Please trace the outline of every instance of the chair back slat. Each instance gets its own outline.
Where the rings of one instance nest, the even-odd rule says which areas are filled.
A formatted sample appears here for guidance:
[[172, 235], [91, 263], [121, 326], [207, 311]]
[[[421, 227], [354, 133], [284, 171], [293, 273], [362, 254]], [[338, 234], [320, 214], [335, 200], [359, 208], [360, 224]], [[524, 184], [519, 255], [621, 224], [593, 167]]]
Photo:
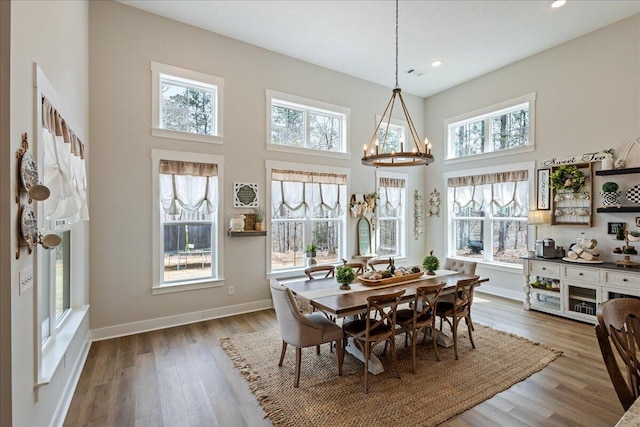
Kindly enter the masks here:
[[445, 282], [441, 282], [439, 285], [425, 286], [417, 288], [413, 307], [413, 323], [415, 324], [419, 318], [428, 317], [434, 317], [435, 312], [438, 299], [442, 293], [445, 286]]
[[309, 280], [314, 280], [314, 279], [334, 277], [335, 270], [335, 266], [331, 265], [319, 265], [315, 266], [309, 267], [304, 270], [304, 273], [308, 276]]
[[370, 334], [370, 332], [381, 326], [385, 325], [391, 328], [391, 330], [395, 330], [397, 307], [406, 291], [403, 289], [394, 293], [390, 294], [375, 295], [367, 297], [367, 309], [366, 328], [365, 330], [367, 338]]
[[469, 310], [472, 302], [474, 288], [477, 286], [479, 277], [475, 276], [474, 278], [460, 280], [456, 283], [456, 287], [454, 293], [454, 311], [461, 313]]

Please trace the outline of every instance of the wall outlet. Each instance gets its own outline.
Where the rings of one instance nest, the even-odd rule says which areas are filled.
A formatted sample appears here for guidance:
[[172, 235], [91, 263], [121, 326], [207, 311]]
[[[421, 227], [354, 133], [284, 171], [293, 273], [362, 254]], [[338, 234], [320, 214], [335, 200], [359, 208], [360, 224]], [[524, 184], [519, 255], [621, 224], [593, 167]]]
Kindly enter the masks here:
[[234, 295], [235, 290], [234, 286], [228, 286], [228, 295]]
[[19, 272], [19, 296], [25, 292], [33, 286], [33, 266], [29, 266]]

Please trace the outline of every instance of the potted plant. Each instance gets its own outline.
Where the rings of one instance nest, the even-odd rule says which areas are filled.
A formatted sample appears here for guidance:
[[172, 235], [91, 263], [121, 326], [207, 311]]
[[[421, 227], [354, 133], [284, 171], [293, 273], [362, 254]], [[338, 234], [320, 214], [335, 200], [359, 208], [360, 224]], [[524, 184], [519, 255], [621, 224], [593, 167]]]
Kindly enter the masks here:
[[312, 243], [312, 244], [307, 245], [305, 249], [305, 254], [308, 258], [312, 258], [316, 257], [316, 252], [317, 248], [316, 245]]
[[426, 271], [427, 269], [427, 275], [435, 275], [435, 270], [437, 270], [438, 269], [440, 265], [439, 260], [436, 256], [433, 255], [433, 250], [431, 250], [429, 255], [425, 257], [422, 264], [425, 269]]
[[355, 279], [355, 273], [352, 267], [344, 265], [337, 267], [336, 273], [336, 281], [341, 284], [340, 289], [345, 290], [350, 290], [350, 285]]
[[262, 207], [258, 206], [258, 207], [254, 208], [255, 222], [255, 230], [258, 231], [263, 231], [264, 227], [263, 225], [264, 223], [264, 210]]
[[602, 185], [602, 192], [600, 193], [602, 201], [603, 207], [620, 207], [619, 198], [621, 194], [618, 190], [619, 187], [617, 183], [613, 182], [607, 182]]

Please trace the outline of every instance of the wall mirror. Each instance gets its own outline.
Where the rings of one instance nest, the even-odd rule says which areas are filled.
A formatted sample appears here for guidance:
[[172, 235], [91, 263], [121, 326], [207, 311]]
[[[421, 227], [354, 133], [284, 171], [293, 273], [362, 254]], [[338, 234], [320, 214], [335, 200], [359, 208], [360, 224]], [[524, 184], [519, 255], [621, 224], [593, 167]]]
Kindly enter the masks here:
[[359, 255], [367, 255], [371, 253], [371, 228], [369, 220], [363, 216], [358, 221], [357, 228]]

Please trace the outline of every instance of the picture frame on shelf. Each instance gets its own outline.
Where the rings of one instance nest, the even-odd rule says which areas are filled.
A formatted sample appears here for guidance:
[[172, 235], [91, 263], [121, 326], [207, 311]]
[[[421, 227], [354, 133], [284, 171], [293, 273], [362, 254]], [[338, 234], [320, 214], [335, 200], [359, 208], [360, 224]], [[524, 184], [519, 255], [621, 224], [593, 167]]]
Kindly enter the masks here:
[[[607, 225], [607, 233], [611, 235], [616, 235], [618, 231], [620, 228], [625, 229], [626, 227], [626, 223], [622, 222], [608, 222]], [[638, 218], [637, 217], [636, 222], [638, 222]]]
[[549, 184], [550, 176], [550, 169], [537, 169], [537, 210], [550, 210], [550, 195], [551, 193]]
[[640, 217], [635, 217], [635, 221], [636, 227], [640, 227]]

